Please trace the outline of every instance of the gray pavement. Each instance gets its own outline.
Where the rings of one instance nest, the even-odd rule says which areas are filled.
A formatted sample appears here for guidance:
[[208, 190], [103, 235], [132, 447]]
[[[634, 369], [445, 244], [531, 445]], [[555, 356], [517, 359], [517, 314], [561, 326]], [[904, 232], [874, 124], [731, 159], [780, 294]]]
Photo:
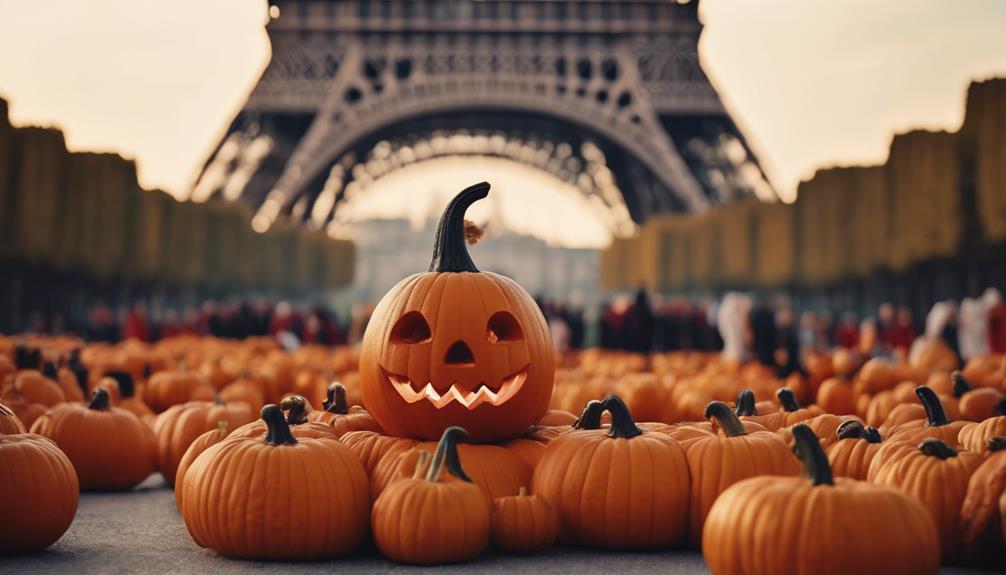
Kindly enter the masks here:
[[[488, 552], [474, 562], [459, 565], [434, 568], [421, 568], [398, 565], [382, 559], [372, 550], [363, 550], [357, 556], [328, 561], [293, 563], [240, 561], [226, 559], [196, 545], [188, 535], [168, 489], [158, 475], [151, 478], [132, 493], [83, 494], [75, 521], [61, 540], [47, 550], [33, 555], [0, 560], [0, 573], [124, 573], [332, 573], [419, 573], [433, 571], [440, 573], [533, 573], [537, 575], [566, 575], [658, 573], [677, 575], [708, 573], [700, 553], [689, 551], [650, 553], [597, 552], [584, 549], [556, 548], [531, 556], [510, 556]], [[976, 573], [959, 570], [943, 570], [947, 573]]]

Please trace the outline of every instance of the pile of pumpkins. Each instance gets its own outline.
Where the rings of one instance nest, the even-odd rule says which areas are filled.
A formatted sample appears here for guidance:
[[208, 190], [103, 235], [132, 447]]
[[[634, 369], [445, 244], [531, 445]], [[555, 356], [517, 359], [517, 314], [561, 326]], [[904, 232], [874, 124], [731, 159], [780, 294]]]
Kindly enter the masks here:
[[151, 345], [128, 342], [113, 346], [61, 340], [0, 340], [0, 416], [0, 464], [8, 482], [1, 492], [0, 554], [40, 550], [58, 539], [72, 521], [81, 490], [127, 490], [157, 470], [173, 485], [176, 505], [194, 542], [232, 558], [301, 560], [347, 555], [369, 539], [383, 556], [402, 563], [431, 565], [472, 560], [490, 545], [509, 553], [530, 553], [557, 544], [616, 550], [700, 548], [713, 573], [936, 573], [942, 563], [1000, 567], [1006, 554], [1006, 359], [990, 356], [958, 370], [937, 352], [924, 363], [856, 359], [840, 351], [814, 358], [809, 375], [778, 379], [762, 365], [729, 363], [712, 354], [635, 355], [592, 351], [556, 362], [545, 322], [530, 296], [510, 279], [476, 269], [464, 244], [476, 234], [462, 218], [468, 206], [488, 193], [488, 184], [467, 188], [450, 203], [439, 225], [430, 271], [405, 278], [377, 305], [359, 350], [307, 348], [288, 354], [266, 339], [235, 342], [183, 337]]

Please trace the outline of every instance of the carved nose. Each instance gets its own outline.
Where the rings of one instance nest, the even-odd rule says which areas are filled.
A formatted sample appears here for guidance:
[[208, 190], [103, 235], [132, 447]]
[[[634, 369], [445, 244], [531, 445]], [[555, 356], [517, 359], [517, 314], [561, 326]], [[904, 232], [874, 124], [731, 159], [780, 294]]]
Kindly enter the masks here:
[[468, 346], [463, 341], [458, 340], [449, 347], [444, 358], [444, 363], [448, 365], [461, 366], [475, 366], [474, 355]]

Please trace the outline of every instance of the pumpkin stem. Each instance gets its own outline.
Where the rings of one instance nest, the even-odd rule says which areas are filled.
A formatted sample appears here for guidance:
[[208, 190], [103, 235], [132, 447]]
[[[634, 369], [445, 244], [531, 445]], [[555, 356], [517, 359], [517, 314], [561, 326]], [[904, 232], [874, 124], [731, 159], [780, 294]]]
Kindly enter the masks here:
[[110, 400], [108, 392], [102, 388], [96, 388], [92, 394], [89, 402], [87, 406], [89, 409], [96, 410], [108, 410], [110, 406]]
[[438, 481], [442, 468], [446, 466], [447, 470], [456, 477], [467, 482], [473, 482], [463, 470], [457, 448], [458, 442], [468, 436], [468, 432], [463, 428], [456, 426], [451, 426], [444, 431], [440, 440], [426, 476], [426, 480], [434, 482]]
[[58, 380], [58, 372], [55, 364], [47, 361], [43, 365], [42, 374], [47, 378], [54, 380]]
[[754, 393], [748, 389], [742, 389], [739, 393], [736, 402], [735, 413], [738, 417], [743, 416], [754, 416], [758, 415]]
[[267, 424], [267, 433], [265, 438], [265, 442], [272, 445], [295, 444], [299, 442], [293, 435], [291, 431], [290, 426], [284, 418], [282, 410], [277, 406], [272, 403], [263, 407], [260, 413], [260, 417]]
[[945, 460], [951, 457], [957, 457], [958, 451], [948, 444], [936, 438], [927, 438], [918, 445], [919, 451], [928, 456], [939, 458], [941, 460]]
[[16, 370], [37, 369], [40, 367], [42, 361], [41, 356], [41, 352], [38, 348], [19, 345], [15, 347], [14, 357]]
[[852, 419], [844, 422], [837, 428], [836, 433], [839, 440], [849, 438], [853, 438], [865, 440], [869, 443], [880, 443], [882, 439], [879, 432], [876, 428], [865, 426], [860, 420]]
[[89, 372], [83, 365], [79, 364], [70, 363], [69, 368], [74, 375], [79, 386], [84, 394], [86, 394], [88, 390]]
[[604, 411], [604, 404], [598, 400], [590, 400], [585, 406], [580, 416], [572, 425], [573, 429], [584, 430], [600, 429], [601, 425], [601, 417]]
[[999, 451], [1006, 450], [1006, 437], [1000, 436], [995, 436], [987, 440], [987, 449], [990, 453]]
[[307, 420], [307, 401], [303, 396], [295, 395], [291, 395], [281, 401], [280, 407], [286, 414], [286, 422], [290, 425], [304, 424]]
[[959, 398], [969, 391], [973, 390], [973, 386], [967, 381], [959, 370], [956, 370], [951, 373], [951, 377], [953, 384], [953, 395]]
[[429, 272], [471, 272], [475, 273], [479, 271], [470, 257], [465, 242], [465, 235], [464, 216], [468, 207], [476, 201], [486, 197], [491, 187], [486, 181], [469, 187], [460, 192], [448, 205], [441, 218], [435, 235], [433, 257], [429, 268]]
[[427, 464], [429, 460], [429, 454], [424, 451], [420, 451], [419, 455], [418, 455], [413, 474], [411, 479], [421, 479], [426, 468]]
[[1006, 397], [1002, 397], [996, 404], [996, 408], [1002, 415], [1006, 415]]
[[719, 401], [713, 401], [708, 404], [704, 414], [707, 419], [714, 417], [726, 436], [731, 437], [746, 435], [747, 431], [735, 413], [729, 407], [726, 403]]
[[110, 371], [105, 374], [105, 376], [114, 379], [118, 385], [120, 396], [123, 398], [133, 397], [135, 391], [133, 378], [130, 373], [123, 371]]
[[780, 388], [776, 394], [779, 401], [784, 411], [789, 412], [793, 412], [798, 411], [801, 407], [793, 391], [788, 388]]
[[808, 425], [798, 424], [791, 428], [794, 440], [792, 451], [804, 464], [805, 470], [813, 485], [834, 485], [833, 473], [826, 454], [820, 445], [820, 441]]
[[643, 432], [635, 423], [627, 406], [620, 397], [613, 395], [609, 395], [604, 399], [603, 404], [604, 409], [611, 413], [612, 421], [608, 434], [609, 437], [630, 439], [637, 436], [641, 435]]
[[927, 417], [926, 427], [937, 427], [947, 425], [950, 421], [946, 414], [942, 403], [936, 393], [930, 388], [923, 385], [915, 388], [915, 392], [923, 406]]
[[346, 414], [348, 411], [348, 404], [346, 396], [346, 390], [342, 384], [335, 382], [328, 386], [326, 393], [327, 397], [323, 405], [324, 410], [330, 413], [337, 414]]

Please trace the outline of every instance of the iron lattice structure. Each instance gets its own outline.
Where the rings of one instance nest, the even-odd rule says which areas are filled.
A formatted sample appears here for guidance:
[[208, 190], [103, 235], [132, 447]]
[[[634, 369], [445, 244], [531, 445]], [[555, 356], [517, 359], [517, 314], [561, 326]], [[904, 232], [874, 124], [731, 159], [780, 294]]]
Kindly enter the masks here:
[[698, 0], [682, 3], [669, 0], [583, 1], [408, 0], [392, 1], [273, 0], [268, 28], [273, 56], [252, 94], [205, 165], [191, 193], [198, 201], [217, 196], [245, 202], [257, 209], [255, 227], [264, 228], [282, 214], [293, 215], [318, 228], [328, 225], [339, 205], [388, 171], [443, 155], [501, 156], [543, 170], [579, 188], [593, 203], [608, 210], [616, 234], [657, 213], [693, 211], [746, 196], [775, 197], [758, 160], [701, 68], [696, 47], [703, 27], [698, 19]]

